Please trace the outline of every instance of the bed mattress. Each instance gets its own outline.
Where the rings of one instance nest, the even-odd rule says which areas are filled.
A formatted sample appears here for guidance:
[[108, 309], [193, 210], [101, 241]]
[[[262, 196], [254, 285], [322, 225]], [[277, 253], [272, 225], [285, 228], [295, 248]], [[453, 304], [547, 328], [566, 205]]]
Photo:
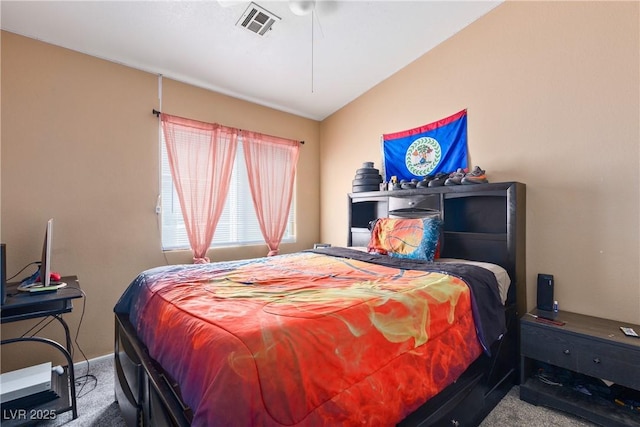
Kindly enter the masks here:
[[147, 351], [179, 386], [184, 401], [193, 411], [193, 426], [230, 425], [307, 426], [338, 425], [394, 425], [459, 377], [466, 368], [504, 332], [504, 314], [494, 274], [479, 267], [409, 262], [392, 258], [380, 263], [363, 253], [335, 248], [250, 260], [194, 265], [169, 266], [148, 270], [134, 280], [116, 306], [115, 312], [127, 313]]

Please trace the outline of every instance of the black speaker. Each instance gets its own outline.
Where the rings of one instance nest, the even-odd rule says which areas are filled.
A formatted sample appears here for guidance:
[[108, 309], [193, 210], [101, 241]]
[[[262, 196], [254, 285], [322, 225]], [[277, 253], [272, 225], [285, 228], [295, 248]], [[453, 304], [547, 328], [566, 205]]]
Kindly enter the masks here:
[[0, 243], [0, 279], [1, 295], [0, 293], [1, 300], [1, 304], [4, 305], [6, 300], [6, 246], [4, 243]]
[[554, 279], [553, 275], [545, 274], [538, 274], [537, 285], [537, 309], [551, 312], [553, 311], [554, 295]]

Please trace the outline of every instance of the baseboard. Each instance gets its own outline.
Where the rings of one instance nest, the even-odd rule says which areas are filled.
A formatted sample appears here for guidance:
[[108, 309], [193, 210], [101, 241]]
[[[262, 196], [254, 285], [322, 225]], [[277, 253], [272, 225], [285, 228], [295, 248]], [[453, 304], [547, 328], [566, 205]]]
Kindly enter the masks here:
[[102, 356], [100, 356], [87, 360], [89, 361], [85, 360], [78, 362], [74, 363], [74, 368], [77, 373], [80, 369], [85, 369], [86, 371], [87, 365], [87, 364], [91, 365], [93, 363], [101, 362], [108, 359], [113, 359], [114, 355], [113, 353], [109, 353]]

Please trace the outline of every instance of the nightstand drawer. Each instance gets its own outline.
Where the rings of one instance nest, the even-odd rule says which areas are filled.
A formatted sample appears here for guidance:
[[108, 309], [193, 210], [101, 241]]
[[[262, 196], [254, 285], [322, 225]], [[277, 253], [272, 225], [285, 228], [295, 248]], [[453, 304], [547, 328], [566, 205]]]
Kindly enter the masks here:
[[578, 364], [578, 356], [582, 345], [575, 336], [570, 335], [538, 326], [522, 323], [521, 326], [521, 355], [557, 366], [571, 370], [577, 370]]
[[629, 347], [616, 342], [599, 339], [595, 339], [558, 328], [552, 328], [527, 322], [521, 322], [521, 352], [522, 356], [598, 378], [609, 380], [621, 385], [635, 389], [640, 389], [640, 351], [635, 347]]
[[640, 389], [640, 351], [609, 343], [590, 340], [588, 343], [578, 355], [578, 365], [580, 372], [590, 376], [609, 380], [621, 385], [635, 389]]

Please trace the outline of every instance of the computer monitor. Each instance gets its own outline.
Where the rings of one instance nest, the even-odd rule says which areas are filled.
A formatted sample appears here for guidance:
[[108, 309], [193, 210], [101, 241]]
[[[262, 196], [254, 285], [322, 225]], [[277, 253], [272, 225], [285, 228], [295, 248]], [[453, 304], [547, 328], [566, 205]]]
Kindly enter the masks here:
[[0, 243], [0, 296], [1, 298], [0, 305], [4, 305], [6, 301], [6, 246], [4, 243]]
[[47, 292], [54, 291], [67, 285], [65, 282], [55, 281], [51, 281], [51, 269], [52, 237], [53, 219], [48, 219], [42, 250], [42, 256], [38, 273], [38, 279], [34, 282], [27, 280], [23, 281], [17, 288], [18, 291], [25, 292]]
[[47, 223], [43, 245], [41, 263], [39, 273], [39, 280], [42, 284], [43, 287], [47, 287], [51, 284], [50, 280], [51, 272], [51, 249], [52, 235], [53, 219], [49, 219]]

